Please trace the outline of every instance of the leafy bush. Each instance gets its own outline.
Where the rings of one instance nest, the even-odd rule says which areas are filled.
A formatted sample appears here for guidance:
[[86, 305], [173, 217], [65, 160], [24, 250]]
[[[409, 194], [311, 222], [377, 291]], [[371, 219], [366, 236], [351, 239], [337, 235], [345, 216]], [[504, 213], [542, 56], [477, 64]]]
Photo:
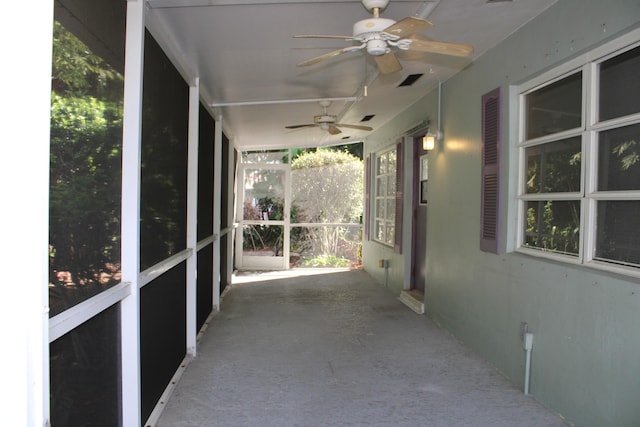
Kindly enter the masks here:
[[[359, 223], [363, 209], [363, 163], [361, 159], [347, 152], [324, 149], [302, 153], [294, 159], [291, 166], [294, 185], [292, 191], [292, 206], [296, 206], [298, 218], [304, 218], [306, 222], [330, 224]], [[319, 228], [312, 233], [308, 233], [299, 237], [304, 238], [313, 235], [314, 253], [329, 254], [338, 254], [345, 244], [351, 243], [348, 237], [347, 228], [338, 226], [329, 226]]]
[[306, 267], [332, 267], [341, 268], [350, 266], [350, 261], [345, 258], [338, 257], [332, 254], [322, 254], [312, 258], [303, 260], [302, 265]]

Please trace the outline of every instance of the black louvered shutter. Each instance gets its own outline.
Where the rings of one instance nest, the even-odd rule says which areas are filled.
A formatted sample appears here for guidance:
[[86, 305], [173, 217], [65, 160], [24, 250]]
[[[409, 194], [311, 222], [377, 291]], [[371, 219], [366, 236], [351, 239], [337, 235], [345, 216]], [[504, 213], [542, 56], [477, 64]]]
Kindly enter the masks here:
[[501, 199], [500, 172], [500, 160], [502, 138], [501, 127], [502, 104], [501, 99], [501, 89], [498, 88], [482, 96], [482, 172], [481, 205], [481, 239], [480, 250], [498, 254], [500, 250]]

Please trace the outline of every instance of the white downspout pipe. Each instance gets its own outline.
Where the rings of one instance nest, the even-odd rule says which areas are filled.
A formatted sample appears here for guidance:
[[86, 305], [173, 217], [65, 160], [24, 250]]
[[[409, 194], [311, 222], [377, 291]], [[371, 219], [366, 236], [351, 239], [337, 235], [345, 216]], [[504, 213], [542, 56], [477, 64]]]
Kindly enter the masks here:
[[524, 394], [529, 395], [530, 372], [531, 364], [531, 354], [533, 342], [533, 333], [525, 333], [524, 338], [524, 347], [526, 354], [525, 369], [524, 390]]

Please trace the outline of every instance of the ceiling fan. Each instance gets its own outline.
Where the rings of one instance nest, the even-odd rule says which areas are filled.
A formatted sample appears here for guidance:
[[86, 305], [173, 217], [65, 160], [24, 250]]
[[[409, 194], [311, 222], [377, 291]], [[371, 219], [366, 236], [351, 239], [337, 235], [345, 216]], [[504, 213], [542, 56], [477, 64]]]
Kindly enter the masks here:
[[373, 17], [356, 22], [353, 26], [353, 36], [315, 35], [295, 35], [294, 38], [329, 38], [356, 41], [359, 45], [350, 46], [315, 57], [298, 64], [298, 66], [308, 66], [339, 55], [364, 49], [374, 58], [379, 70], [383, 74], [393, 73], [401, 70], [402, 66], [393, 52], [393, 48], [410, 51], [441, 54], [465, 57], [473, 54], [473, 47], [465, 44], [442, 42], [409, 37], [423, 30], [430, 28], [434, 25], [426, 20], [421, 18], [409, 16], [397, 22], [391, 19], [382, 18], [378, 15], [388, 4], [389, 0], [362, 0], [363, 6], [373, 13]]
[[291, 129], [295, 129], [309, 127], [320, 127], [322, 130], [327, 131], [332, 135], [336, 135], [341, 133], [340, 127], [366, 131], [370, 131], [374, 129], [367, 126], [337, 123], [336, 124], [337, 116], [328, 114], [327, 109], [331, 103], [330, 101], [325, 100], [318, 102], [323, 109], [323, 114], [314, 116], [314, 123], [293, 125], [287, 126], [284, 128]]

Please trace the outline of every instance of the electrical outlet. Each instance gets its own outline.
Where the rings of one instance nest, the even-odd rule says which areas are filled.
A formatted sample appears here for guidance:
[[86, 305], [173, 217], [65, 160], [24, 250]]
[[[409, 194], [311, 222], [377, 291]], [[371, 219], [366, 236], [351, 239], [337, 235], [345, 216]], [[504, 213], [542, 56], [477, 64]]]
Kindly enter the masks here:
[[528, 323], [526, 322], [521, 322], [520, 325], [520, 337], [524, 342], [525, 334], [529, 333], [528, 332]]

